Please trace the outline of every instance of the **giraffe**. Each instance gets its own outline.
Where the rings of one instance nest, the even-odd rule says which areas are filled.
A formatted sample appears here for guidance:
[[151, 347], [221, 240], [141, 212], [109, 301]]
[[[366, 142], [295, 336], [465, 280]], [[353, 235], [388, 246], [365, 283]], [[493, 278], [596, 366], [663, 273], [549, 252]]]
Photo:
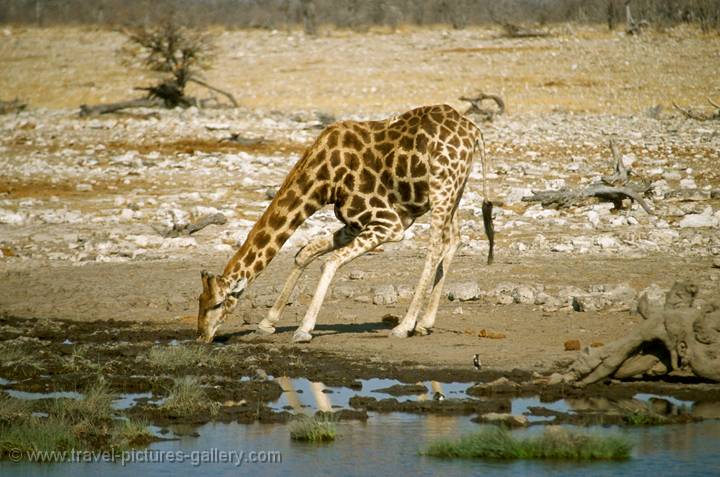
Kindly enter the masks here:
[[[320, 308], [333, 277], [341, 266], [384, 243], [400, 241], [417, 218], [430, 211], [430, 243], [423, 269], [405, 317], [392, 331], [390, 336], [402, 338], [412, 334], [427, 335], [433, 327], [446, 275], [459, 243], [458, 206], [468, 179], [474, 154], [480, 153], [483, 178], [483, 218], [490, 245], [488, 263], [492, 261], [494, 238], [491, 218], [492, 204], [488, 199], [486, 174], [490, 162], [486, 159], [483, 135], [477, 126], [448, 105], [436, 105], [417, 108], [383, 121], [342, 121], [327, 127], [293, 167], [273, 199], [219, 277], [204, 270], [201, 274], [203, 290], [199, 298], [198, 341], [211, 342], [223, 320], [233, 310], [244, 291], [266, 267], [294, 231], [311, 215], [325, 205], [333, 204], [336, 217], [344, 224], [331, 235], [315, 238], [297, 252], [292, 269], [279, 296], [265, 319], [258, 324], [257, 333], [271, 334], [299, 278], [308, 265], [320, 256], [327, 255], [317, 288], [301, 324], [293, 335], [293, 342], [310, 342]], [[418, 319], [432, 281], [432, 288], [424, 314]]]

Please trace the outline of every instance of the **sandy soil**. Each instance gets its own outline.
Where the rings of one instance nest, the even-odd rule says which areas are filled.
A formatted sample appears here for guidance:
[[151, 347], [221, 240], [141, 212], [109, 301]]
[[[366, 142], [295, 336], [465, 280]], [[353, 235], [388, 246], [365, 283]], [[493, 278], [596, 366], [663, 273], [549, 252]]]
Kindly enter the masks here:
[[[320, 314], [314, 340], [310, 344], [293, 347], [334, 352], [346, 357], [384, 362], [411, 361], [429, 367], [471, 368], [473, 354], [479, 353], [488, 368], [510, 370], [516, 368], [546, 372], [567, 364], [578, 352], [564, 350], [565, 340], [578, 339], [584, 347], [622, 337], [642, 320], [636, 313], [612, 310], [577, 312], [570, 307], [545, 313], [540, 306], [515, 304], [499, 305], [480, 300], [461, 303], [443, 300], [438, 315], [437, 328], [431, 336], [396, 340], [387, 338], [390, 326], [381, 319], [387, 314], [402, 316], [408, 300], [392, 305], [375, 305], [356, 300], [363, 293], [385, 284], [412, 286], [421, 269], [424, 256], [419, 252], [385, 252], [360, 258], [340, 273], [334, 285], [336, 292], [326, 302]], [[1, 306], [4, 313], [25, 318], [59, 318], [71, 320], [136, 320], [167, 324], [180, 329], [194, 330], [195, 324], [196, 297], [199, 293], [199, 271], [205, 268], [220, 269], [224, 263], [217, 256], [181, 260], [145, 263], [89, 264], [82, 267], [59, 265], [6, 272], [0, 285]], [[460, 251], [448, 278], [449, 283], [477, 280], [482, 289], [490, 289], [502, 282], [542, 282], [549, 288], [555, 285], [571, 285], [582, 289], [597, 283], [628, 283], [641, 289], [653, 283], [668, 287], [677, 279], [699, 279], [712, 273], [705, 259], [673, 258], [659, 255], [640, 258], [568, 257], [561, 260], [540, 258], [517, 260], [501, 254], [493, 266], [485, 265], [482, 256], [464, 254]], [[276, 334], [268, 339], [249, 335], [254, 327], [243, 322], [255, 323], [263, 319], [268, 309], [261, 305], [253, 307], [252, 302], [270, 303], [290, 265], [290, 256], [284, 255], [274, 261], [253, 287], [252, 295], [221, 330], [219, 341], [257, 343], [290, 344], [292, 333], [301, 319], [319, 275], [319, 265], [312, 267], [299, 286], [303, 290], [296, 302], [287, 308]], [[500, 339], [481, 338], [477, 335], [483, 330], [505, 335]], [[352, 280], [348, 277], [356, 271], [364, 272], [364, 280]], [[346, 296], [348, 289], [357, 291], [355, 299]]]
[[[386, 339], [389, 325], [380, 320], [387, 314], [402, 316], [422, 263], [426, 233], [421, 220], [406, 241], [360, 259], [341, 272], [320, 315], [316, 338], [308, 345], [291, 347], [332, 353], [368, 363], [411, 363], [428, 368], [470, 369], [473, 354], [479, 353], [488, 369], [550, 371], [567, 365], [578, 351], [564, 351], [565, 340], [578, 339], [583, 347], [623, 337], [641, 319], [633, 311], [637, 295], [652, 283], [668, 289], [676, 279], [696, 279], [707, 296], [718, 295], [720, 274], [711, 264], [720, 252], [718, 174], [720, 135], [717, 123], [698, 123], [666, 111], [657, 118], [644, 115], [645, 108], [674, 99], [696, 104], [718, 88], [719, 39], [684, 30], [627, 38], [590, 29], [574, 32], [558, 28], [558, 36], [535, 41], [498, 39], [495, 31], [401, 31], [396, 34], [329, 32], [314, 40], [282, 32], [225, 32], [220, 35], [220, 59], [209, 79], [235, 92], [244, 107], [231, 111], [162, 111], [158, 118], [128, 115], [83, 119], [75, 116], [79, 103], [127, 99], [138, 79], [120, 74], [113, 52], [122, 42], [118, 33], [75, 29], [9, 29], [0, 36], [0, 90], [46, 108], [0, 118], [0, 315], [36, 319], [149, 321], [192, 335], [200, 269], [219, 270], [267, 203], [267, 191], [276, 187], [304, 147], [319, 131], [314, 111], [379, 118], [415, 105], [449, 101], [479, 88], [505, 95], [512, 114], [484, 127], [497, 168], [492, 183], [497, 200], [498, 251], [495, 265], [484, 265], [486, 246], [477, 213], [480, 202], [477, 170], [472, 175], [461, 212], [463, 244], [448, 278], [448, 290], [470, 283], [482, 290], [474, 301], [442, 301], [435, 333], [401, 341]], [[555, 212], [519, 200], [525, 190], [583, 184], [610, 171], [606, 140], [614, 136], [639, 177], [653, 181], [659, 193], [651, 202], [658, 214], [649, 216], [636, 206], [620, 212], [595, 204]], [[260, 339], [247, 334], [264, 315], [287, 273], [290, 257], [303, 241], [335, 223], [331, 211], [322, 211], [303, 228], [253, 287], [243, 305], [221, 332], [223, 341], [285, 346], [305, 309], [317, 280], [319, 264], [312, 267], [274, 337]], [[209, 227], [192, 237], [161, 238], [154, 226], [189, 220], [209, 211], [222, 211], [230, 220], [224, 227]], [[259, 146], [222, 145], [219, 140], [235, 131], [264, 140]], [[598, 302], [578, 312], [571, 306], [575, 299], [587, 297]], [[375, 297], [389, 283], [397, 296], [388, 303]], [[683, 221], [699, 216], [708, 226], [685, 227]], [[610, 296], [619, 285], [625, 287], [623, 297]], [[526, 300], [520, 292], [529, 285], [533, 296]], [[480, 338], [482, 330], [501, 339]]]

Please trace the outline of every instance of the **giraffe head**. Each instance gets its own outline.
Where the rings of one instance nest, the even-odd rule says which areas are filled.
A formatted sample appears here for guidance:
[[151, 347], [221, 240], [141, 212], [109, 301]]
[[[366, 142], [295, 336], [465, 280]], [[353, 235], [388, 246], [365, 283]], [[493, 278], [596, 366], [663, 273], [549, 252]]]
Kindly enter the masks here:
[[206, 271], [202, 271], [201, 276], [203, 287], [203, 291], [199, 297], [198, 324], [198, 341], [211, 343], [219, 327], [237, 303], [238, 299], [245, 289], [247, 284], [247, 280], [243, 278], [230, 287], [224, 277], [219, 278]]

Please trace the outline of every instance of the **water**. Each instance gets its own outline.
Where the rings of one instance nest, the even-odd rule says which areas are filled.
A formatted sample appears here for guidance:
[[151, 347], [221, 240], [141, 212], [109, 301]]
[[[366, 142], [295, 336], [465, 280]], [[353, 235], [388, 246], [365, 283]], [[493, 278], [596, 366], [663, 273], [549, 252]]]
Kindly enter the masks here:
[[[388, 414], [372, 416], [366, 423], [348, 422], [337, 423], [339, 438], [331, 444], [318, 445], [292, 442], [286, 425], [207, 424], [199, 428], [200, 438], [184, 437], [179, 440], [155, 443], [149, 447], [151, 451], [181, 452], [188, 455], [185, 463], [119, 463], [113, 463], [75, 464], [15, 464], [8, 462], [0, 462], [0, 473], [4, 476], [37, 475], [77, 477], [101, 475], [118, 476], [136, 472], [142, 475], [183, 477], [209, 473], [216, 476], [255, 475], [341, 475], [345, 476], [383, 474], [429, 476], [433, 475], [454, 476], [477, 475], [490, 476], [515, 475], [552, 476], [603, 476], [628, 475], [699, 476], [716, 475], [720, 469], [720, 455], [717, 451], [717, 444], [720, 439], [720, 422], [714, 421], [685, 425], [637, 428], [624, 430], [637, 445], [633, 457], [630, 461], [578, 463], [533, 461], [504, 462], [476, 460], [462, 460], [450, 461], [420, 456], [417, 452], [433, 439], [441, 437], [454, 437], [479, 429], [468, 417], [426, 416]], [[193, 454], [198, 463], [203, 452], [212, 453], [213, 448], [226, 451], [232, 450], [281, 453], [282, 463], [243, 463], [239, 468], [231, 463], [202, 463], [193, 466]], [[599, 432], [621, 432], [615, 429], [593, 429]], [[540, 432], [539, 428], [517, 432]]]
[[[209, 473], [220, 476], [244, 474], [260, 475], [341, 475], [346, 476], [376, 474], [462, 476], [466, 475], [613, 476], [618, 474], [643, 475], [651, 474], [693, 476], [720, 475], [720, 454], [716, 451], [720, 436], [720, 421], [707, 421], [695, 424], [615, 429], [591, 428], [593, 432], [625, 432], [636, 444], [633, 459], [623, 462], [600, 462], [582, 463], [527, 461], [506, 462], [477, 460], [451, 461], [420, 456], [419, 451], [437, 438], [454, 438], [480, 429], [468, 416], [419, 415], [398, 413], [383, 414], [371, 413], [367, 422], [337, 422], [338, 437], [335, 442], [321, 445], [292, 442], [287, 425], [254, 424], [250, 425], [212, 423], [193, 429], [172, 429], [179, 435], [195, 429], [201, 437], [181, 436], [176, 440], [153, 443], [148, 449], [136, 451], [135, 455], [116, 453], [113, 462], [43, 464], [0, 462], [0, 476], [39, 475], [76, 477], [100, 475], [125, 475], [134, 471], [144, 475], [181, 477]], [[318, 382], [282, 377], [276, 379], [285, 392], [279, 399], [269, 404], [274, 409], [292, 408], [297, 414], [348, 407], [352, 396], [393, 397], [379, 390], [399, 383], [395, 380], [375, 379], [361, 380], [362, 390], [339, 387], [327, 387]], [[515, 398], [511, 402], [511, 414], [529, 414], [528, 408], [535, 406], [563, 412], [570, 412], [649, 402], [653, 399], [663, 399], [675, 408], [694, 412], [698, 403], [649, 394], [637, 394], [634, 399], [616, 403], [600, 398], [570, 399], [547, 403], [536, 397]], [[447, 398], [467, 398], [468, 383], [442, 383], [426, 381], [426, 392], [395, 397], [400, 401], [432, 399], [435, 392], [441, 391]], [[69, 392], [32, 393], [9, 390], [10, 395], [26, 399], [61, 397], [82, 398], [81, 394]], [[140, 398], [152, 398], [152, 393], [121, 394], [113, 403], [114, 409], [128, 409]], [[253, 451], [258, 458], [280, 455], [282, 462], [266, 463], [237, 462], [240, 450], [247, 459]], [[718, 415], [718, 403], [705, 403], [702, 413]], [[512, 432], [521, 433], [542, 433], [543, 425]], [[527, 416], [531, 422], [552, 421], [553, 417]], [[218, 457], [230, 457], [223, 462], [218, 462]]]
[[354, 396], [361, 396], [374, 397], [378, 399], [394, 398], [399, 401], [424, 400], [431, 400], [436, 391], [441, 391], [447, 399], [465, 399], [469, 397], [464, 393], [473, 383], [441, 383], [433, 381], [421, 382], [427, 388], [424, 393], [395, 396], [379, 391], [384, 388], [399, 384], [398, 380], [377, 378], [358, 380], [362, 384], [362, 389], [352, 389], [344, 387], [329, 387], [319, 382], [313, 382], [303, 378], [292, 379], [284, 377], [275, 378], [284, 391], [279, 399], [269, 404], [274, 410], [293, 409], [297, 412], [313, 412], [317, 410], [328, 410], [340, 408], [349, 408], [349, 400]]

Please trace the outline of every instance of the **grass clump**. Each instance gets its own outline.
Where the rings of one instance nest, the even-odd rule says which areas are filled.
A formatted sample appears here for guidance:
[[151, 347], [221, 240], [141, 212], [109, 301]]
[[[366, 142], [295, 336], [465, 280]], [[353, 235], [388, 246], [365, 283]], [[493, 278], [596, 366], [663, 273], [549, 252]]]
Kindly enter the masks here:
[[217, 350], [210, 350], [206, 347], [193, 345], [178, 345], [174, 346], [157, 346], [152, 348], [148, 353], [147, 358], [150, 365], [156, 368], [174, 370], [184, 368], [209, 367], [228, 367], [235, 363], [235, 359], [227, 353]]
[[619, 435], [597, 436], [575, 432], [556, 427], [550, 427], [540, 436], [516, 438], [505, 428], [492, 426], [472, 435], [462, 437], [456, 441], [444, 440], [433, 442], [423, 453], [428, 456], [446, 458], [524, 459], [594, 460], [615, 460], [628, 459], [633, 445], [625, 438]]
[[635, 411], [622, 417], [625, 424], [632, 426], [639, 426], [658, 425], [667, 423], [667, 419], [664, 417], [656, 414], [640, 411]]
[[336, 431], [335, 422], [331, 419], [327, 417], [313, 417], [303, 416], [293, 420], [290, 424], [290, 436], [292, 440], [311, 442], [324, 442], [333, 441], [336, 436]]
[[208, 413], [213, 416], [217, 414], [219, 407], [219, 403], [211, 401], [203, 389], [198, 379], [191, 376], [187, 376], [175, 380], [169, 395], [159, 408], [169, 414], [180, 417], [189, 416], [200, 413]]
[[31, 453], [38, 451], [94, 450], [115, 448], [119, 450], [145, 445], [155, 439], [145, 423], [131, 420], [120, 420], [115, 418], [112, 407], [113, 396], [104, 381], [98, 381], [87, 390], [83, 399], [57, 399], [47, 409], [47, 416], [32, 413], [32, 406], [26, 401], [0, 394], [0, 461], [9, 458], [16, 459], [18, 450], [22, 458], [30, 458]]
[[12, 421], [16, 419], [21, 419], [30, 415], [32, 409], [30, 403], [26, 400], [18, 399], [8, 395], [4, 393], [0, 393], [0, 424]]

